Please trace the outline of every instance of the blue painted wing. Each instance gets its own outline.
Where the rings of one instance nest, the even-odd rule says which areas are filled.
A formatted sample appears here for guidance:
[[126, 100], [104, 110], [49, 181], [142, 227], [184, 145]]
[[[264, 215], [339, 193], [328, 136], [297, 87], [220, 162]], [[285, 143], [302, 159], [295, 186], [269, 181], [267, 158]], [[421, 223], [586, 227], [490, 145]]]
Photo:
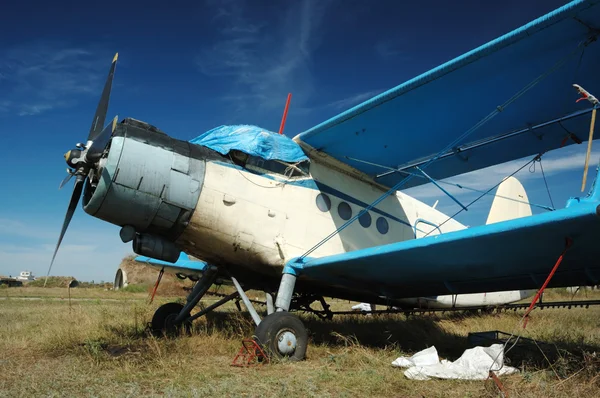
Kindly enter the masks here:
[[[348, 159], [353, 158], [411, 172], [415, 172], [414, 165], [422, 165], [537, 78], [551, 72], [528, 91], [453, 149], [443, 153], [443, 157], [427, 167], [427, 173], [438, 180], [557, 148], [576, 142], [568, 137], [568, 131], [585, 141], [589, 130], [591, 104], [587, 101], [576, 103], [578, 95], [572, 84], [577, 83], [599, 98], [600, 94], [600, 75], [597, 70], [600, 60], [600, 40], [596, 40], [600, 23], [600, 5], [597, 0], [578, 0], [417, 77], [300, 134], [296, 140], [350, 165], [371, 176], [377, 176], [376, 181], [392, 187], [407, 175]], [[405, 188], [429, 182], [423, 178], [413, 178], [400, 187]], [[555, 121], [564, 118], [561, 124]]]
[[176, 262], [172, 263], [144, 256], [137, 256], [134, 260], [148, 265], [159, 270], [164, 267], [166, 273], [180, 273], [187, 276], [192, 275], [196, 276], [202, 273], [207, 266], [205, 262], [196, 260], [191, 260], [188, 255], [182, 252]]
[[358, 292], [370, 293], [389, 298], [403, 298], [436, 295], [500, 291], [540, 288], [564, 248], [567, 236], [572, 239], [573, 243], [549, 286], [566, 286], [595, 285], [600, 283], [600, 204], [596, 199], [574, 204], [567, 208], [543, 214], [417, 239], [332, 256], [309, 260], [303, 264], [293, 263], [289, 264], [302, 278]]

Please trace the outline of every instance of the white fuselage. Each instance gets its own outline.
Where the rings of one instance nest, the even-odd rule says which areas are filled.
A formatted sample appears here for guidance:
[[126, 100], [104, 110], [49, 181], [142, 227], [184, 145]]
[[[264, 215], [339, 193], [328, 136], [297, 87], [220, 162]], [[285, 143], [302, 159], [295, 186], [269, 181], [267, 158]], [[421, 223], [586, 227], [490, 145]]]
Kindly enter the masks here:
[[[249, 171], [232, 164], [217, 162], [207, 162], [204, 183], [197, 206], [188, 226], [177, 242], [185, 251], [214, 264], [236, 264], [260, 273], [279, 274], [286, 261], [303, 254], [375, 200], [385, 192], [385, 188], [353, 176], [347, 172], [330, 167], [312, 159], [309, 176], [288, 178], [282, 175], [255, 168]], [[387, 197], [369, 212], [371, 223], [356, 221], [311, 253], [311, 257], [325, 256], [422, 237], [433, 229], [431, 235], [466, 228], [454, 219], [437, 228], [448, 216], [417, 200], [402, 193], [398, 192]]]

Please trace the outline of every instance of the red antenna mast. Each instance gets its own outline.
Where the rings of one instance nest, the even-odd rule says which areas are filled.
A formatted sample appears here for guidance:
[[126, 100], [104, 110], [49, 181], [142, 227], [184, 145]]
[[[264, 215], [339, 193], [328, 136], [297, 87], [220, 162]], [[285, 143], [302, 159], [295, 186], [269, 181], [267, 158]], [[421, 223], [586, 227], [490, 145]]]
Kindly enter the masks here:
[[283, 134], [283, 132], [287, 116], [289, 106], [291, 99], [291, 93], [288, 93], [287, 99], [283, 115], [281, 123], [279, 130], [279, 135]]

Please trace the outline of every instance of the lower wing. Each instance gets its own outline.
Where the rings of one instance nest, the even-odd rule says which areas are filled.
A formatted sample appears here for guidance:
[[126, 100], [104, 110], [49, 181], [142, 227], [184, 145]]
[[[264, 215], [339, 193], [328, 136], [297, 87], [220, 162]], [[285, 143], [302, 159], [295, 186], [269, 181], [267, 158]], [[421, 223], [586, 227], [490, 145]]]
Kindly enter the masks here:
[[549, 286], [554, 287], [600, 284], [600, 245], [596, 241], [600, 235], [600, 204], [595, 198], [582, 200], [566, 208], [543, 214], [521, 218], [473, 228], [325, 257], [287, 264], [302, 278], [341, 288], [373, 294], [392, 299], [436, 295], [486, 292], [540, 288], [546, 278], [565, 248], [567, 239], [572, 242]]

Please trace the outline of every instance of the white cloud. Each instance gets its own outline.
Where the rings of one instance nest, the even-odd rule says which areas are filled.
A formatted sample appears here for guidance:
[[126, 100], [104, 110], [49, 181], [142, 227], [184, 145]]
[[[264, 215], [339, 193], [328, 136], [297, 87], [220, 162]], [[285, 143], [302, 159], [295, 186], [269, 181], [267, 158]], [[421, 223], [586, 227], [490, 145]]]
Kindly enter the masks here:
[[100, 57], [94, 52], [71, 46], [64, 43], [48, 41], [36, 41], [12, 47], [0, 53], [0, 90], [4, 99], [0, 104], [0, 111], [4, 114], [15, 114], [21, 116], [37, 115], [53, 109], [73, 106], [81, 96], [90, 95], [99, 95], [107, 68], [107, 62], [98, 62]]
[[229, 79], [232, 83], [231, 91], [225, 94], [222, 99], [231, 103], [235, 107], [237, 112], [281, 110], [288, 92], [292, 93], [295, 113], [306, 104], [314, 92], [313, 77], [310, 70], [311, 56], [318, 44], [318, 30], [328, 2], [308, 0], [306, 1], [277, 3], [285, 6], [280, 18], [271, 19], [268, 24], [257, 24], [248, 17], [244, 2], [220, 2], [212, 5], [215, 10], [214, 24], [218, 29], [220, 38], [209, 46], [202, 48], [196, 60], [199, 70], [208, 77]]

